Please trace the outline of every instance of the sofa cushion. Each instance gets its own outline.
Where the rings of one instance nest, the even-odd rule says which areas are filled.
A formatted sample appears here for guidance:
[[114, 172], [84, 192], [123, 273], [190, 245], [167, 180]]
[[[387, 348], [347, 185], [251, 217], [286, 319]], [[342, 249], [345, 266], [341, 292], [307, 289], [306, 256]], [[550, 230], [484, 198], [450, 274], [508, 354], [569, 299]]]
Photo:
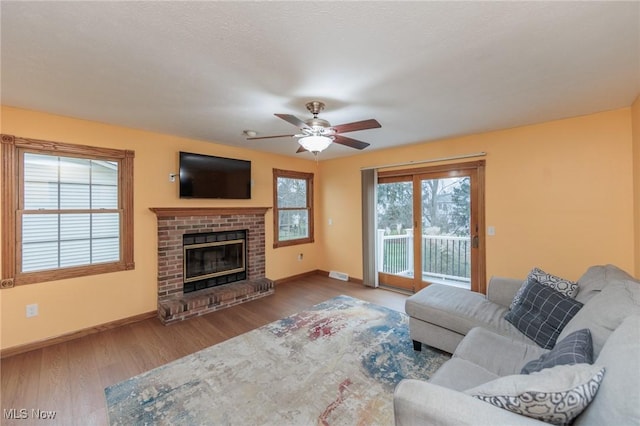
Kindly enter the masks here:
[[549, 351], [540, 347], [533, 342], [527, 343], [493, 332], [481, 327], [476, 327], [469, 332], [460, 343], [454, 353], [453, 358], [461, 358], [469, 361], [499, 376], [518, 374], [521, 370], [523, 365], [529, 361], [537, 359]]
[[470, 361], [460, 358], [451, 358], [442, 365], [432, 376], [429, 380], [430, 383], [434, 384], [455, 390], [460, 391], [480, 385], [484, 383], [492, 381], [500, 377], [500, 376], [493, 373]]
[[584, 304], [601, 291], [609, 284], [614, 282], [629, 281], [637, 281], [630, 275], [621, 269], [613, 265], [596, 265], [588, 268], [586, 272], [578, 279], [578, 293], [575, 298], [579, 301]]
[[575, 297], [578, 292], [578, 283], [548, 273], [538, 268], [533, 268], [528, 275], [526, 279], [514, 297], [510, 305], [510, 309], [513, 309], [519, 302], [527, 285], [530, 281], [534, 280], [559, 292], [569, 297]]
[[589, 329], [593, 338], [594, 356], [597, 358], [605, 342], [610, 335], [622, 322], [627, 316], [640, 314], [640, 283], [634, 280], [610, 282], [601, 292], [592, 297], [566, 326], [559, 335], [559, 339], [562, 339], [574, 331], [585, 328]]
[[521, 299], [517, 305], [506, 314], [505, 319], [511, 323], [525, 335], [533, 340], [540, 346], [546, 349], [551, 349], [555, 344], [557, 338], [564, 327], [579, 310], [583, 305], [570, 297], [565, 296], [559, 292], [532, 279], [526, 286]]
[[440, 284], [432, 284], [408, 298], [405, 304], [405, 311], [410, 316], [465, 336], [473, 327], [482, 326], [503, 335], [507, 335], [519, 340], [534, 343], [511, 324], [504, 319], [507, 307], [493, 303], [482, 294], [464, 289]]
[[496, 406], [516, 413], [554, 424], [568, 424], [584, 410], [594, 398], [603, 379], [605, 372], [605, 368], [600, 366], [585, 364], [562, 365], [547, 369], [527, 375], [516, 375], [506, 376], [465, 391], [465, 393]]
[[537, 359], [531, 361], [524, 365], [520, 374], [528, 374], [558, 365], [567, 365], [583, 363], [593, 364], [593, 345], [590, 331], [587, 329], [580, 329], [568, 335], [563, 339], [557, 342], [551, 351], [544, 354]]
[[640, 316], [633, 316], [626, 318], [621, 325], [611, 334], [595, 363], [606, 367], [606, 377], [600, 387], [597, 397], [587, 409], [577, 420], [574, 426], [598, 425], [640, 425]]

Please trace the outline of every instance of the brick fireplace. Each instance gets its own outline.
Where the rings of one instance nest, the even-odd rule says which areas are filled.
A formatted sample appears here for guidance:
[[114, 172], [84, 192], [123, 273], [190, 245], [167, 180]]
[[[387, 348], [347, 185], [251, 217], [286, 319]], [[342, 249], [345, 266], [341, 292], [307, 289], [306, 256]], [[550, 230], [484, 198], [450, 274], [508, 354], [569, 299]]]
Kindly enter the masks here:
[[[167, 324], [218, 310], [269, 295], [274, 292], [274, 283], [265, 277], [265, 214], [268, 208], [262, 207], [240, 208], [150, 208], [157, 215], [158, 227], [158, 316], [163, 323]], [[197, 289], [187, 284], [188, 293], [184, 293], [185, 285], [184, 261], [185, 241], [189, 244], [219, 238], [219, 235], [243, 235], [246, 246], [246, 261], [244, 275], [233, 274], [235, 281], [228, 283], [218, 282], [218, 277]]]

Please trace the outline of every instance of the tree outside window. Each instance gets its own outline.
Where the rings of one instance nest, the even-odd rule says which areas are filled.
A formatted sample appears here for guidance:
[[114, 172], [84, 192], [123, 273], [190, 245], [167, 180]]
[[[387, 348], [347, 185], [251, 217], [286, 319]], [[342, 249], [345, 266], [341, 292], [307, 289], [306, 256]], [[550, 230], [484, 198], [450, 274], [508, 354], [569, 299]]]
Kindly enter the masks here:
[[274, 183], [274, 247], [279, 247], [299, 244], [310, 243], [314, 241], [313, 228], [313, 174], [285, 170], [273, 169]]

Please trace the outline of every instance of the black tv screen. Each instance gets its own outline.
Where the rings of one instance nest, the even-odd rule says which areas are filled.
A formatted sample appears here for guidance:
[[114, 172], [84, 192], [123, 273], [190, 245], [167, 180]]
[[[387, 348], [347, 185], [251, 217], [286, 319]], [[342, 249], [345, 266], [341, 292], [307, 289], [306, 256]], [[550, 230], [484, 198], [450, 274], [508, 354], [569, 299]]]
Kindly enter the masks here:
[[251, 199], [251, 161], [189, 153], [180, 151], [179, 177], [180, 183], [180, 198], [238, 199]]

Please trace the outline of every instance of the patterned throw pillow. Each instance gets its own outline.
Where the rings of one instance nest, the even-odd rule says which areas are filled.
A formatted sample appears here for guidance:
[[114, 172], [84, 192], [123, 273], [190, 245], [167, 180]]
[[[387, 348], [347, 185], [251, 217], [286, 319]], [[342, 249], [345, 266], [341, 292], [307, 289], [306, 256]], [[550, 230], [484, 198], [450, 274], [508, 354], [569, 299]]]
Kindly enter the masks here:
[[531, 270], [523, 284], [515, 295], [510, 307], [511, 310], [519, 301], [525, 288], [529, 281], [534, 280], [542, 284], [554, 289], [567, 296], [572, 298], [576, 296], [578, 291], [578, 285], [577, 283], [548, 273], [536, 267]]
[[583, 304], [552, 289], [532, 279], [524, 289], [523, 296], [517, 305], [506, 314], [505, 319], [516, 327], [521, 332], [545, 349], [551, 349], [555, 344], [557, 337], [565, 326], [581, 308]]
[[583, 364], [562, 365], [547, 369], [527, 375], [515, 375], [505, 376], [471, 389], [465, 391], [465, 393], [503, 409], [549, 423], [556, 424], [569, 424], [588, 406], [595, 396], [604, 376], [605, 368], [593, 365]]
[[593, 364], [593, 347], [590, 329], [581, 329], [570, 334], [556, 344], [550, 352], [544, 354], [540, 357], [525, 364], [521, 371], [521, 374], [528, 374], [559, 365], [568, 365], [584, 363]]

